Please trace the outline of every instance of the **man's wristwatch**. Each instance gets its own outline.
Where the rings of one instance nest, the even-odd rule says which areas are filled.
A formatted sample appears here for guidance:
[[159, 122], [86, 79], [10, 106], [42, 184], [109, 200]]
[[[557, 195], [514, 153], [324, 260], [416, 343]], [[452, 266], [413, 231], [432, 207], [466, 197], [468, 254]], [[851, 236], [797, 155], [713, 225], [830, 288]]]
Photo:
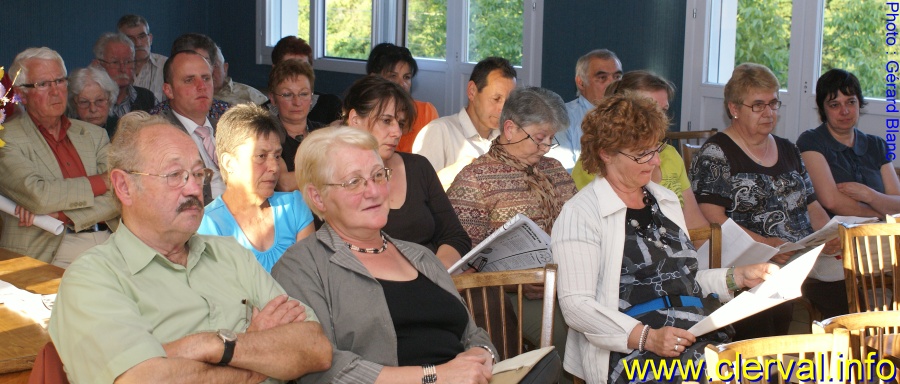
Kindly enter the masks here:
[[217, 336], [223, 341], [224, 345], [224, 351], [221, 359], [216, 365], [223, 366], [227, 366], [232, 359], [237, 339], [237, 335], [233, 331], [229, 329], [219, 329], [217, 332]]

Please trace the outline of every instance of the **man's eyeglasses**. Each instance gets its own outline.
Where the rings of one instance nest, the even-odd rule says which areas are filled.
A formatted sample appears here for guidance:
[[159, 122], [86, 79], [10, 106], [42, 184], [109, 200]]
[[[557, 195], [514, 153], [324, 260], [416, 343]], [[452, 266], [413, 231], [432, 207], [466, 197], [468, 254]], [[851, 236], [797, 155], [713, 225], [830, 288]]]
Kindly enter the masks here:
[[30, 88], [36, 89], [42, 91], [49, 89], [53, 85], [60, 86], [67, 86], [69, 80], [65, 77], [61, 77], [56, 79], [27, 84], [20, 84], [19, 87]]
[[781, 108], [782, 102], [779, 100], [774, 100], [769, 103], [761, 103], [763, 102], [752, 104], [754, 105], [749, 105], [741, 103], [742, 106], [750, 107], [753, 112], [762, 112], [767, 105], [773, 112]]
[[206, 168], [205, 168], [194, 171], [182, 170], [169, 173], [170, 174], [155, 174], [132, 171], [126, 171], [127, 173], [135, 175], [160, 177], [165, 178], [168, 186], [174, 188], [181, 188], [185, 186], [191, 176], [200, 181], [204, 186], [209, 184], [213, 175], [213, 170]]
[[117, 61], [107, 61], [102, 59], [98, 59], [99, 62], [116, 67], [126, 67], [124, 68], [132, 67], [136, 64], [135, 60]]
[[134, 35], [125, 35], [134, 42], [142, 41], [147, 39], [150, 36], [146, 33], [142, 33], [132, 36]]
[[369, 180], [370, 180], [376, 184], [380, 185], [384, 184], [390, 180], [392, 173], [392, 169], [388, 168], [383, 168], [376, 171], [368, 179], [358, 176], [339, 184], [329, 183], [323, 184], [327, 186], [339, 186], [350, 192], [361, 192], [367, 185]]
[[80, 99], [75, 101], [78, 108], [84, 109], [88, 109], [92, 105], [95, 107], [100, 109], [108, 107], [109, 99], [99, 99], [92, 101], [84, 99]]
[[643, 164], [648, 162], [656, 155], [662, 152], [667, 142], [662, 142], [657, 148], [647, 152], [640, 154], [636, 156], [625, 153], [621, 151], [617, 151], [622, 155], [627, 157], [639, 164]]

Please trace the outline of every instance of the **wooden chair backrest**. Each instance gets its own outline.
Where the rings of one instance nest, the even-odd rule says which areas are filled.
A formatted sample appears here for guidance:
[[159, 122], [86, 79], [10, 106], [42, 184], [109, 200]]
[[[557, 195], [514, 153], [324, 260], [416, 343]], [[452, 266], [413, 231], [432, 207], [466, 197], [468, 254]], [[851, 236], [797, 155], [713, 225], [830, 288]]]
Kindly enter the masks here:
[[842, 258], [850, 312], [900, 310], [900, 299], [893, 288], [900, 285], [900, 264], [898, 264], [898, 238], [900, 238], [900, 223], [874, 223], [855, 225], [840, 224], [839, 229], [842, 246]]
[[[503, 335], [503, 345], [496, 345], [501, 356], [497, 356], [498, 360], [503, 360], [524, 353], [524, 341], [522, 333], [523, 305], [524, 294], [522, 286], [533, 284], [544, 284], [541, 324], [540, 347], [552, 346], [552, 338], [553, 316], [555, 305], [557, 268], [556, 264], [548, 264], [543, 268], [494, 272], [485, 272], [462, 274], [453, 276], [454, 283], [460, 291], [470, 313], [474, 313], [473, 300], [473, 293], [482, 297], [481, 303], [484, 303], [484, 318], [474, 320], [490, 333], [492, 328], [490, 324], [492, 311], [500, 311], [500, 318], [503, 323], [502, 329]], [[517, 303], [520, 313], [517, 317], [518, 325], [518, 336], [514, 339], [519, 341], [517, 346], [507, 345], [506, 305], [502, 305], [492, 308], [487, 305], [488, 299], [489, 287], [508, 287], [514, 285]], [[505, 289], [492, 290], [500, 294], [500, 303], [505, 302]], [[490, 335], [492, 340], [497, 340], [494, 336]]]
[[[751, 360], [759, 361], [763, 374], [770, 372], [770, 378], [779, 383], [789, 382], [776, 370], [771, 371], [764, 368], [770, 366], [765, 362], [773, 360], [781, 362], [784, 371], [788, 370], [789, 364], [794, 364], [793, 374], [797, 375], [799, 362], [809, 358], [816, 367], [816, 373], [820, 370], [831, 377], [836, 378], [841, 374], [840, 358], [845, 360], [849, 347], [849, 338], [847, 330], [837, 329], [834, 333], [822, 334], [807, 334], [767, 337], [734, 342], [718, 346], [708, 344], [705, 350], [707, 373], [713, 376], [711, 383], [737, 382], [733, 365], [729, 367], [725, 363], [719, 364], [719, 360], [726, 360], [733, 364], [739, 356], [744, 365]], [[752, 380], [753, 370], [742, 369], [741, 382], [765, 382], [766, 378]], [[720, 368], [719, 377], [714, 376]], [[802, 359], [791, 363], [791, 359]], [[733, 380], [722, 381], [725, 377]], [[822, 367], [823, 362], [826, 366]]]
[[[710, 137], [718, 133], [718, 129], [714, 128], [709, 130], [693, 131], [667, 132], [665, 138], [670, 141], [673, 146], [677, 146], [681, 154], [687, 170], [690, 170], [693, 155], [697, 152], [705, 141]], [[677, 140], [677, 144], [673, 142]]]
[[721, 268], [722, 242], [722, 234], [720, 224], [715, 223], [711, 223], [710, 226], [699, 228], [689, 230], [689, 235], [692, 241], [696, 243], [698, 241], [705, 240], [709, 241], [709, 269]]
[[850, 358], [863, 361], [872, 351], [879, 356], [883, 355], [869, 341], [874, 341], [874, 345], [885, 346], [886, 335], [896, 334], [900, 333], [900, 311], [868, 311], [870, 312], [854, 313], [834, 317], [818, 322], [813, 322], [812, 329], [813, 334], [832, 333], [838, 328], [849, 332], [850, 351], [847, 353]]

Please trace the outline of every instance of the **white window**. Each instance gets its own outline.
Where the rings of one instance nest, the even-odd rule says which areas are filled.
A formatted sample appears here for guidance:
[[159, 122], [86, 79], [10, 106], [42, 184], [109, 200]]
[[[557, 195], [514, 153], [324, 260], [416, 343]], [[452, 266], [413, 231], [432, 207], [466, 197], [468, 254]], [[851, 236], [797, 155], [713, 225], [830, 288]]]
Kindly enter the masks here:
[[365, 61], [372, 46], [384, 41], [408, 47], [416, 58], [419, 69], [411, 92], [416, 99], [432, 102], [442, 116], [455, 113], [466, 105], [465, 86], [474, 64], [487, 56], [500, 56], [508, 59], [516, 66], [519, 84], [540, 86], [543, 0], [409, 0], [387, 1], [360, 0], [257, 0], [257, 18], [260, 34], [257, 38], [257, 64], [270, 63], [271, 48], [282, 37], [293, 33], [309, 41], [314, 50], [315, 69], [358, 74], [365, 74]]
[[897, 58], [896, 52], [887, 53], [886, 37], [890, 27], [884, 18], [891, 11], [885, 3], [867, 0], [688, 0], [686, 19], [685, 60], [682, 101], [681, 130], [723, 129], [729, 125], [723, 102], [723, 89], [735, 66], [744, 62], [757, 62], [771, 68], [782, 85], [779, 96], [783, 103], [775, 133], [794, 142], [801, 132], [820, 125], [815, 103], [815, 85], [820, 74], [832, 68], [841, 68], [853, 72], [862, 82], [863, 94], [869, 104], [862, 112], [859, 127], [864, 132], [884, 137], [885, 131], [885, 100], [885, 87], [886, 63]]

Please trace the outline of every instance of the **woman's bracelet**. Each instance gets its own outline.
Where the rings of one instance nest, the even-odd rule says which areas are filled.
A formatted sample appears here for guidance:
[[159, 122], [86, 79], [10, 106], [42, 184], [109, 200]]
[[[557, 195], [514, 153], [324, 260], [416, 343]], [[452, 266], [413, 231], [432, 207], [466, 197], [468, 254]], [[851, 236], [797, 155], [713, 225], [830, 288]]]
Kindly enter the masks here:
[[492, 364], [496, 364], [497, 362], [496, 358], [493, 351], [486, 345], [475, 345], [472, 347], [477, 347], [485, 349], [491, 356], [492, 358]]
[[432, 364], [421, 365], [423, 369], [423, 373], [422, 384], [432, 384], [437, 382], [436, 367]]
[[641, 334], [639, 341], [638, 348], [639, 352], [645, 352], [645, 346], [647, 339], [649, 333], [650, 327], [649, 325], [644, 325]]
[[735, 280], [734, 273], [735, 269], [734, 265], [727, 270], [726, 275], [726, 281], [727, 289], [730, 291], [734, 292], [740, 290], [740, 288], [737, 284]]

